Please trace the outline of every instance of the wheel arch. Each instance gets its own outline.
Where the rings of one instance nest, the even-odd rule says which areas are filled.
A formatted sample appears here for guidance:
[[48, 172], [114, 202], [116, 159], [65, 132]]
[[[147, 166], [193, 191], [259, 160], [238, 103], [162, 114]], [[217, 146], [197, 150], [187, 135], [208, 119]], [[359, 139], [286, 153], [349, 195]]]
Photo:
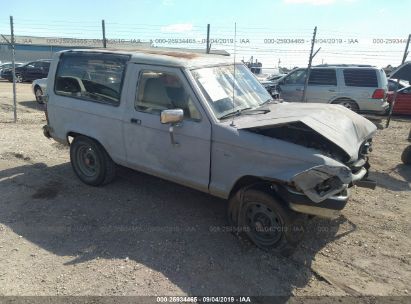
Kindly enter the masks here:
[[339, 102], [340, 101], [351, 101], [357, 104], [358, 106], [358, 102], [351, 97], [345, 96], [337, 96], [339, 97], [335, 97], [335, 98], [330, 100], [331, 105], [332, 104], [335, 104]]
[[273, 179], [269, 179], [261, 177], [250, 175], [245, 175], [236, 180], [236, 181], [232, 187], [229, 194], [229, 199], [234, 195], [241, 189], [245, 188], [262, 190], [263, 191], [274, 191], [271, 186], [274, 184], [280, 184], [281, 182]]
[[33, 88], [33, 93], [35, 94], [36, 89], [39, 89], [43, 92], [42, 88], [39, 86], [41, 85], [35, 84]]
[[[69, 131], [66, 136], [66, 140], [68, 145], [72, 145], [71, 144], [74, 139], [75, 138], [81, 136], [86, 137], [93, 140], [99, 144], [110, 156], [111, 157], [107, 150], [101, 142], [101, 141], [96, 138], [96, 137], [72, 131]], [[70, 137], [74, 138], [70, 141]]]

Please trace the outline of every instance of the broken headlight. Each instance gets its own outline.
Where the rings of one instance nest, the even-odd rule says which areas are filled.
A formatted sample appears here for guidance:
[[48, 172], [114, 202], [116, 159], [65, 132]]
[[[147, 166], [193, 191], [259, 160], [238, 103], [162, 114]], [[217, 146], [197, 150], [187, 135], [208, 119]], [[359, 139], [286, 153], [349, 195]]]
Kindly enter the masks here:
[[320, 202], [331, 196], [339, 193], [347, 188], [352, 179], [352, 175], [350, 169], [346, 167], [339, 167], [322, 165], [322, 166], [315, 167], [294, 176], [292, 180], [297, 188], [300, 190], [309, 198], [314, 202]]

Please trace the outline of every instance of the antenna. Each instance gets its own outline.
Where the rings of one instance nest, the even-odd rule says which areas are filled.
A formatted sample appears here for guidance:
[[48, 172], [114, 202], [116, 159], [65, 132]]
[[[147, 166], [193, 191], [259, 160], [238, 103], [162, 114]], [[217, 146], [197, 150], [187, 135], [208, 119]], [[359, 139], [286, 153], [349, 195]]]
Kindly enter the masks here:
[[[234, 58], [233, 73], [234, 71], [233, 80], [233, 90], [232, 107], [234, 113], [235, 105], [235, 90], [236, 72], [236, 23], [235, 21], [234, 28], [234, 53], [233, 60]], [[234, 121], [234, 115], [231, 123], [230, 126], [235, 126]]]

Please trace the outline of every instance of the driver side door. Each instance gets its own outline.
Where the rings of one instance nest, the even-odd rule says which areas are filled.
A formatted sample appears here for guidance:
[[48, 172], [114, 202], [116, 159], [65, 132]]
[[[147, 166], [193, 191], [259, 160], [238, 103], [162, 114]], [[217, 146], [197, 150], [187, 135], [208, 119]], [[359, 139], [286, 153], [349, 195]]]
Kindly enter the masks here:
[[281, 83], [279, 85], [280, 90], [281, 98], [288, 102], [301, 102], [302, 100], [304, 85], [306, 74], [306, 69], [300, 69], [293, 72], [292, 71], [289, 75], [282, 79]]
[[[211, 124], [190, 86], [182, 70], [178, 68], [145, 65], [130, 63], [128, 67], [128, 90], [127, 107], [123, 119], [126, 152], [128, 165], [138, 170], [186, 185], [208, 193], [210, 166]], [[170, 125], [160, 123], [161, 111], [167, 109], [178, 109], [184, 109], [184, 120], [173, 127], [174, 144], [171, 138]]]

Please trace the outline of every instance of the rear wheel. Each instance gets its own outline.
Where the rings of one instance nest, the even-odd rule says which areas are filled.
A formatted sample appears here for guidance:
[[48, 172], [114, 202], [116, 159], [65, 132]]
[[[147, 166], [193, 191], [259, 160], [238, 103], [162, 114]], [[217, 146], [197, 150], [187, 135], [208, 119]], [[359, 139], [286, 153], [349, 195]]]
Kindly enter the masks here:
[[259, 190], [250, 189], [245, 191], [242, 196], [242, 203], [239, 195], [235, 195], [230, 199], [228, 212], [230, 224], [240, 229], [241, 233], [246, 235], [255, 245], [264, 250], [272, 251], [286, 256], [291, 255], [297, 245], [302, 238], [304, 233], [304, 226], [306, 217], [291, 210], [287, 207], [271, 193]]
[[350, 99], [340, 99], [333, 102], [335, 104], [339, 104], [355, 112], [357, 112], [359, 111], [359, 107], [357, 103], [354, 101]]
[[72, 167], [79, 179], [88, 185], [97, 186], [109, 183], [115, 178], [115, 164], [102, 146], [96, 141], [84, 136], [79, 136], [75, 137], [70, 147], [70, 156]]
[[401, 159], [403, 163], [407, 165], [411, 165], [411, 145], [407, 147], [406, 147], [401, 156]]

